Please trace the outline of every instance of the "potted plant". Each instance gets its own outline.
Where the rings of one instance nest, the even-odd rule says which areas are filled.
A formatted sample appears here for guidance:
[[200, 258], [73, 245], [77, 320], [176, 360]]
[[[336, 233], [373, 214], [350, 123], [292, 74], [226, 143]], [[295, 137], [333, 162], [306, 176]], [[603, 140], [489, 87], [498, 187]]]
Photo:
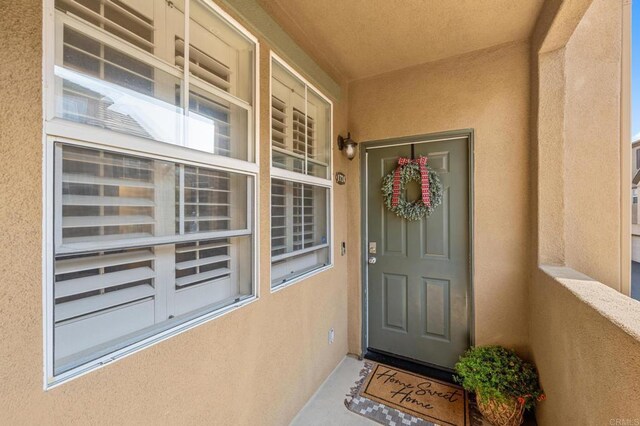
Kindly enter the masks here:
[[545, 396], [539, 385], [537, 372], [534, 366], [518, 357], [514, 352], [500, 346], [471, 347], [461, 358], [455, 367], [457, 375], [456, 380], [468, 391], [475, 392], [478, 408], [482, 415], [493, 424], [497, 426], [516, 426], [522, 423], [524, 410], [533, 408], [537, 401], [545, 400]]

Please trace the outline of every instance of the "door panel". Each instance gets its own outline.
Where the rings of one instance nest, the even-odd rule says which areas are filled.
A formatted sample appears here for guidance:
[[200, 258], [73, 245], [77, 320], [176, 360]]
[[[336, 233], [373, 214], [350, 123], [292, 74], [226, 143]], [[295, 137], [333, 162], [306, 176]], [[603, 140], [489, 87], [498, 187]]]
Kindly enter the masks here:
[[[411, 157], [411, 145], [367, 149], [367, 222], [368, 244], [375, 242], [378, 253], [366, 253], [376, 258], [376, 263], [367, 265], [368, 347], [451, 369], [459, 357], [469, 346], [468, 312], [469, 274], [469, 149], [467, 137], [454, 140], [414, 143], [415, 157], [426, 154], [430, 167], [438, 173], [443, 186], [443, 202], [430, 217], [417, 221], [409, 221], [399, 218], [384, 207], [380, 185], [383, 177], [396, 168], [398, 156]], [[407, 189], [407, 199], [416, 199], [420, 193], [416, 185]]]
[[384, 322], [383, 326], [388, 329], [396, 331], [407, 332], [407, 307], [408, 303], [407, 296], [407, 275], [384, 274], [384, 302]]

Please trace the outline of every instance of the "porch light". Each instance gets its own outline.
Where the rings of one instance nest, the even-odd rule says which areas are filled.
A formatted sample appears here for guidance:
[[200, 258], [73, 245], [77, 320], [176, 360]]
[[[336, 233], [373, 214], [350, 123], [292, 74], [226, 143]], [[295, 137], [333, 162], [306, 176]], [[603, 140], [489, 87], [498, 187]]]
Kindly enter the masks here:
[[349, 160], [352, 160], [355, 156], [357, 143], [350, 138], [350, 131], [345, 139], [340, 135], [338, 135], [338, 147], [340, 151], [346, 150], [346, 155]]

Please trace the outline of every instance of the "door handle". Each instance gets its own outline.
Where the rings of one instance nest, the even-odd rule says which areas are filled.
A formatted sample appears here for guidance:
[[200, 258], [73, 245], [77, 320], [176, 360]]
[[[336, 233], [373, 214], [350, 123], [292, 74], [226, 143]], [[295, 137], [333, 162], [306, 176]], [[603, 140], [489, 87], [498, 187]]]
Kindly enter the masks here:
[[371, 264], [375, 264], [377, 260], [376, 257], [372, 256], [371, 255], [368, 259], [368, 263]]

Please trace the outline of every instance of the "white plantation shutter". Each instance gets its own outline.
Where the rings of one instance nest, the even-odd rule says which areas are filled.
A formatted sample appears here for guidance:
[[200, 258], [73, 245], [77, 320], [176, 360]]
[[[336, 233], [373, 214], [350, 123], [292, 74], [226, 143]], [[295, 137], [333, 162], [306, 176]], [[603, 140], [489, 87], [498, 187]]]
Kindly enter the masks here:
[[[256, 56], [256, 39], [216, 12], [210, 4], [196, 0], [56, 0], [52, 25], [55, 39], [54, 62], [45, 75], [52, 88], [47, 101], [47, 165], [52, 182], [46, 207], [55, 213], [46, 225], [54, 230], [48, 248], [53, 257], [53, 277], [48, 279], [47, 316], [53, 332], [47, 367], [48, 377], [75, 374], [75, 367], [102, 362], [105, 356], [132, 345], [147, 344], [145, 339], [255, 295], [253, 262], [255, 249], [254, 232], [255, 171], [253, 139]], [[235, 158], [222, 170], [208, 165], [221, 161], [207, 154]], [[187, 150], [205, 151], [200, 157]], [[190, 16], [184, 16], [188, 1]], [[109, 132], [119, 133], [111, 141]], [[169, 148], [164, 143], [181, 146]]]
[[222, 156], [245, 159], [249, 156], [246, 141], [250, 136], [248, 131], [251, 109], [247, 104], [253, 96], [249, 75], [243, 67], [250, 67], [247, 59], [253, 51], [253, 46], [222, 21], [208, 12], [208, 8], [199, 0], [190, 0], [190, 14], [188, 62], [185, 58], [185, 39], [175, 38], [176, 64], [182, 67], [186, 60], [189, 68], [189, 130], [187, 140], [187, 146], [209, 151]]
[[292, 120], [293, 124], [293, 152], [301, 155], [305, 155], [306, 149], [306, 117], [304, 113], [295, 108], [294, 107]]
[[287, 250], [288, 245], [287, 240], [287, 236], [289, 227], [287, 223], [287, 185], [285, 181], [273, 179], [271, 186], [271, 252], [272, 256], [284, 254]]
[[[231, 85], [231, 71], [229, 67], [214, 58], [192, 44], [190, 44], [189, 54], [190, 60], [189, 71], [193, 76], [226, 92], [230, 91]], [[177, 37], [175, 41], [175, 61], [177, 66], [184, 67], [184, 39]]]
[[155, 254], [151, 248], [137, 249], [58, 257], [55, 264], [54, 311], [56, 342], [56, 358], [61, 359], [152, 325], [155, 321]]
[[75, 243], [92, 242], [98, 244], [102, 241], [153, 236], [156, 230], [156, 211], [155, 166], [153, 161], [140, 158], [69, 146], [63, 149], [58, 147], [62, 160], [61, 241], [63, 245], [71, 245]]
[[[272, 153], [271, 206], [271, 225], [272, 287], [280, 286], [309, 272], [330, 265], [329, 214], [330, 194], [332, 181], [328, 178], [330, 157], [325, 153], [330, 152], [330, 132], [331, 104], [311, 89], [299, 76], [295, 75], [274, 59], [272, 65], [271, 96], [271, 139]], [[290, 172], [298, 174], [295, 178]]]
[[302, 193], [303, 227], [303, 247], [306, 248], [312, 247], [315, 243], [315, 223], [316, 213], [314, 209], [315, 202], [313, 188], [307, 184], [303, 189]]
[[176, 272], [174, 314], [179, 315], [216, 303], [224, 301], [230, 298], [237, 299], [237, 289], [232, 278], [233, 273], [231, 264], [233, 260], [231, 254], [232, 247], [228, 239], [222, 240], [207, 240], [194, 243], [176, 245], [175, 264]]
[[55, 4], [57, 8], [67, 13], [78, 17], [142, 49], [153, 52], [154, 46], [154, 39], [153, 0], [138, 2], [133, 6], [131, 1], [107, 0], [56, 0]]
[[303, 226], [304, 199], [303, 198], [303, 185], [296, 182], [291, 182], [290, 185], [291, 197], [293, 206], [291, 215], [292, 221], [292, 251], [300, 250], [303, 246], [304, 231]]
[[[63, 64], [66, 68], [82, 74], [114, 84], [148, 96], [153, 96], [154, 90], [153, 67], [116, 50], [69, 27], [64, 27]], [[130, 115], [118, 111], [114, 106], [114, 100], [85, 85], [67, 79], [63, 83], [63, 118], [95, 126], [104, 127], [108, 129], [130, 134], [141, 137], [149, 138], [150, 134], [147, 129]]]
[[272, 96], [271, 105], [271, 121], [272, 145], [277, 148], [286, 149], [287, 118], [287, 110], [285, 102], [284, 102], [275, 96]]
[[[202, 89], [194, 86], [189, 90], [189, 110], [212, 121], [213, 153], [225, 156], [231, 156], [231, 112], [230, 102], [214, 96]], [[225, 92], [229, 92], [231, 85], [231, 70], [225, 65], [190, 43], [189, 55], [190, 59], [189, 70], [192, 76]], [[176, 37], [176, 59], [176, 65], [184, 67], [184, 40]]]
[[229, 250], [230, 244], [228, 240], [206, 240], [193, 243], [180, 244], [176, 248], [176, 288], [183, 288], [201, 283], [215, 278], [226, 277], [230, 274], [229, 261], [230, 261]]
[[[231, 230], [231, 177], [229, 173], [196, 167], [183, 166], [184, 176], [184, 214], [183, 218], [184, 224], [184, 233]], [[180, 216], [175, 219], [180, 221]]]
[[300, 275], [328, 264], [327, 205], [328, 189], [279, 179], [272, 179], [271, 228], [272, 282], [276, 285], [295, 278]]
[[[277, 179], [272, 179], [271, 190], [271, 230], [272, 256], [281, 258], [283, 254], [291, 253], [312, 247], [326, 244], [326, 236], [321, 234], [326, 230], [318, 231], [318, 227], [326, 226], [326, 212], [322, 208], [316, 209], [317, 203], [327, 196], [326, 190], [311, 185]], [[326, 206], [326, 199], [321, 205]], [[320, 221], [320, 225], [315, 224]]]
[[306, 140], [305, 131], [306, 127], [304, 89], [293, 82], [288, 75], [284, 75], [279, 79], [272, 79], [271, 120], [272, 163], [274, 167], [290, 170], [299, 173], [305, 173], [305, 162]]
[[[247, 176], [236, 173], [140, 157], [127, 154], [57, 143], [55, 147], [56, 180], [57, 220], [54, 297], [55, 340], [57, 369], [73, 368], [88, 356], [98, 354], [102, 345], [111, 350], [127, 343], [133, 333], [148, 333], [152, 327], [199, 310], [229, 305], [247, 296], [246, 278], [242, 278], [240, 270], [247, 261], [238, 258], [240, 238], [250, 239], [251, 231], [248, 227], [247, 192], [251, 182]], [[132, 248], [139, 240], [148, 242], [160, 237], [198, 235], [215, 235], [229, 232], [246, 237], [203, 238], [199, 241]]]

